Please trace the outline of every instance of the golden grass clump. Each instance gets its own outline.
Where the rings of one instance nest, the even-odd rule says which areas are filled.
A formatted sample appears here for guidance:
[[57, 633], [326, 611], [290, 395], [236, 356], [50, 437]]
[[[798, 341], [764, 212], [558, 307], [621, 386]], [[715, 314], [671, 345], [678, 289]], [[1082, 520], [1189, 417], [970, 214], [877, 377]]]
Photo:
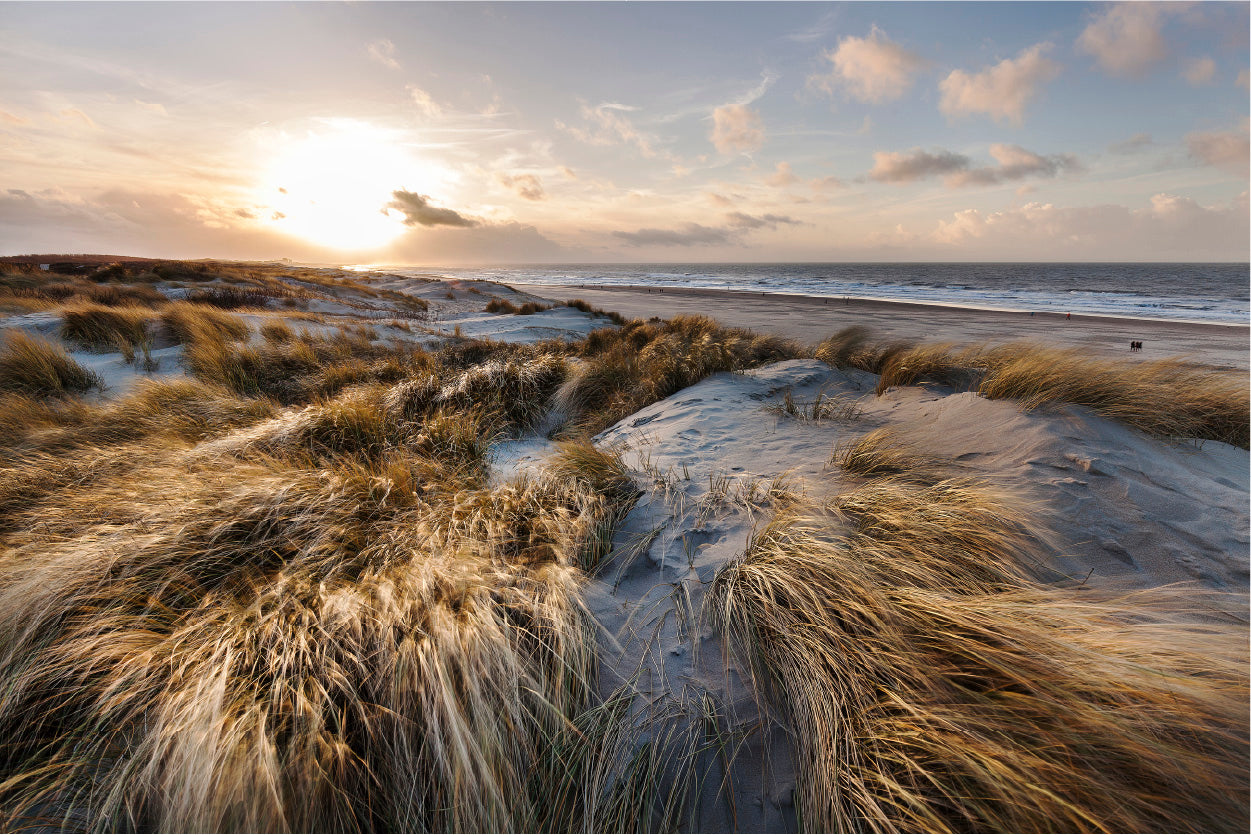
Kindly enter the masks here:
[[927, 455], [904, 442], [896, 431], [889, 428], [881, 428], [840, 444], [834, 450], [832, 461], [846, 472], [867, 477], [895, 476], [916, 481], [937, 480], [940, 462], [932, 456]]
[[754, 537], [744, 557], [717, 573], [705, 611], [748, 660], [759, 688], [781, 710], [790, 731], [798, 766], [797, 804], [805, 827], [817, 831], [1244, 831], [1248, 822], [1246, 629], [1196, 623], [1179, 614], [1154, 614], [1149, 602], [1082, 602], [1071, 593], [1030, 581], [1026, 564], [1032, 540], [1020, 511], [979, 485], [950, 481], [927, 486], [885, 479], [833, 499], [828, 508], [781, 516]]
[[267, 455], [166, 457], [45, 498], [39, 509], [54, 526], [10, 537], [0, 560], [0, 702], [0, 801], [7, 828], [39, 824], [100, 830], [484, 831], [598, 828], [626, 813], [640, 820], [650, 813], [615, 793], [619, 765], [582, 733], [608, 714], [593, 705], [594, 632], [577, 595], [584, 565], [603, 549], [605, 521], [620, 515], [610, 491], [624, 478], [620, 464], [581, 449], [582, 465], [492, 486], [477, 465], [487, 441], [461, 413], [438, 411], [398, 430], [379, 416], [380, 387], [349, 391], [304, 413], [303, 428]]
[[0, 334], [0, 392], [22, 394], [40, 397], [80, 393], [101, 385], [99, 377], [78, 363], [59, 345], [17, 329], [9, 329]]
[[551, 353], [504, 359], [491, 358], [460, 371], [446, 367], [412, 377], [393, 389], [387, 396], [387, 409], [396, 417], [412, 420], [438, 409], [478, 409], [497, 416], [507, 429], [516, 432], [528, 429], [547, 412], [552, 395], [567, 375], [567, 365], [563, 357]]
[[1093, 357], [1079, 349], [1062, 349], [1018, 342], [993, 348], [873, 343], [868, 329], [852, 326], [820, 343], [815, 356], [837, 367], [853, 367], [879, 374], [878, 395], [891, 386], [912, 385], [925, 381], [975, 391], [990, 399], [1018, 399], [1027, 410], [1050, 404], [1084, 405], [1104, 416], [1156, 436], [1221, 441], [1245, 448], [1251, 447], [1251, 396], [1245, 375], [1202, 368], [1179, 359], [1130, 361]]
[[989, 369], [978, 390], [985, 397], [1017, 399], [1027, 410], [1051, 403], [1072, 403], [1089, 407], [1105, 416], [1158, 436], [1216, 440], [1248, 448], [1251, 422], [1247, 406], [1251, 399], [1245, 374], [1223, 373], [1202, 369], [1176, 359], [1134, 362], [1090, 358], [1079, 351], [1016, 344], [987, 352], [986, 359]]
[[723, 327], [707, 317], [682, 315], [658, 325], [635, 320], [618, 329], [602, 329], [591, 332], [580, 348], [583, 361], [558, 394], [559, 406], [571, 417], [570, 434], [595, 433], [628, 415], [714, 373], [744, 369], [805, 355], [804, 349], [795, 342], [780, 337], [756, 334], [748, 330]]
[[122, 345], [139, 346], [150, 340], [148, 331], [149, 325], [157, 322], [157, 315], [151, 308], [134, 306], [122, 307], [110, 307], [102, 305], [83, 305], [62, 310], [61, 336], [68, 341], [87, 347], [101, 349], [115, 349]]
[[395, 382], [431, 366], [432, 359], [419, 348], [373, 345], [367, 337], [341, 332], [328, 337], [317, 337], [304, 333], [291, 340], [268, 340], [256, 345], [242, 345], [230, 341], [228, 333], [200, 331], [190, 343], [185, 353], [185, 361], [189, 371], [202, 381], [224, 386], [241, 395], [271, 397], [285, 404], [308, 402], [316, 397], [331, 395], [349, 385], [374, 382]]

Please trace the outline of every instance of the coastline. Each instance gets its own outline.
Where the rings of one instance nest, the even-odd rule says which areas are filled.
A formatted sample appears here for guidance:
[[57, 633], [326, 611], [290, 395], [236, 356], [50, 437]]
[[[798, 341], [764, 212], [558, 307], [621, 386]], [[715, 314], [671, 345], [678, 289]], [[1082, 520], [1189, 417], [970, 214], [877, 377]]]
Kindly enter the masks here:
[[[1061, 313], [996, 310], [930, 303], [811, 296], [699, 288], [658, 288], [642, 286], [510, 283], [518, 292], [559, 301], [580, 297], [595, 306], [631, 317], [670, 317], [680, 314], [705, 314], [724, 324], [816, 342], [843, 328], [859, 324], [869, 328], [881, 338], [932, 342], [989, 343], [1036, 341], [1055, 346], [1084, 349], [1103, 356], [1142, 360], [1178, 357], [1219, 368], [1246, 370], [1250, 367], [1251, 329], [1248, 325], [1164, 320], [1074, 313], [1070, 319]], [[1144, 351], [1131, 354], [1128, 349], [1130, 340], [1144, 341]]]

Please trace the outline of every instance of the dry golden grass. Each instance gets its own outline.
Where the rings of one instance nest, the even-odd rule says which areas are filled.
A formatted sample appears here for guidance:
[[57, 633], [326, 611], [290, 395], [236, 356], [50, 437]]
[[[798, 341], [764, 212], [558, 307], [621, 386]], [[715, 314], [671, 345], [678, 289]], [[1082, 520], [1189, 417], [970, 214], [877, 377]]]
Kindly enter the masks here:
[[1251, 438], [1251, 395], [1245, 375], [1202, 368], [1178, 359], [1131, 361], [1092, 357], [1080, 350], [1021, 343], [992, 347], [955, 347], [945, 344], [913, 346], [902, 344], [874, 345], [866, 328], [848, 328], [820, 344], [816, 357], [839, 367], [854, 367], [880, 374], [878, 394], [893, 386], [932, 382], [960, 389], [974, 390], [986, 397], [1018, 399], [1027, 410], [1053, 404], [1077, 404], [1156, 436], [1221, 441], [1248, 449]]
[[799, 763], [797, 801], [804, 827], [816, 831], [1036, 832], [1244, 831], [1248, 821], [1246, 629], [1202, 624], [1179, 615], [1153, 614], [1150, 601], [1096, 603], [1031, 582], [1021, 559], [1031, 547], [1019, 512], [977, 485], [946, 483], [925, 487], [898, 481], [881, 481], [832, 501], [833, 515], [811, 507], [807, 515], [782, 515], [755, 537], [743, 558], [717, 574], [706, 611], [749, 662], [758, 687], [782, 710]]
[[893, 476], [922, 482], [939, 480], [940, 461], [902, 442], [897, 432], [888, 428], [882, 428], [839, 444], [835, 449], [831, 461], [849, 473], [869, 477]]
[[94, 373], [82, 367], [59, 345], [17, 329], [0, 332], [0, 392], [30, 395], [38, 397], [79, 393], [100, 385], [100, 380]]
[[736, 328], [726, 328], [705, 317], [682, 315], [660, 325], [635, 320], [618, 329], [603, 329], [592, 332], [579, 348], [583, 361], [557, 396], [561, 408], [571, 417], [568, 434], [593, 434], [641, 408], [718, 372], [740, 370], [805, 355], [803, 347], [792, 341]]
[[[95, 448], [80, 447], [58, 489], [30, 497], [33, 512], [55, 524], [8, 533], [0, 563], [0, 676], [12, 685], [0, 693], [0, 803], [10, 828], [37, 822], [94, 829], [393, 831], [601, 829], [621, 820], [650, 821], [650, 802], [620, 795], [620, 753], [583, 734], [617, 715], [593, 701], [594, 638], [578, 597], [580, 569], [597, 561], [628, 481], [618, 460], [584, 448], [562, 456], [547, 476], [490, 485], [484, 457], [493, 421], [438, 409], [410, 419], [385, 412], [386, 386], [356, 388], [273, 424], [239, 456], [205, 456], [152, 434], [105, 462]], [[668, 761], [659, 743], [651, 754], [657, 767]]]
[[1249, 445], [1248, 383], [1245, 374], [1213, 372], [1175, 359], [1135, 362], [1092, 359], [1075, 350], [1064, 350], [1021, 345], [1004, 347], [987, 353], [988, 371], [978, 390], [988, 398], [1009, 398], [1021, 401], [1026, 409], [1056, 403], [1072, 403], [1092, 408], [1100, 414], [1158, 436], [1217, 440], [1245, 448]]

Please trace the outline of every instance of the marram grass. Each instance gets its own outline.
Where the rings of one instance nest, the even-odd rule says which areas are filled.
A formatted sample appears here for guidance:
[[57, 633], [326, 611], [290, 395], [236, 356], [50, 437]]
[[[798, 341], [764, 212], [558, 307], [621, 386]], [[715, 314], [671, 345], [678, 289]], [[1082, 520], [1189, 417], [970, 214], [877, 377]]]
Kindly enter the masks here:
[[705, 612], [732, 640], [790, 732], [798, 766], [797, 805], [807, 831], [1074, 832], [1245, 831], [1248, 821], [1248, 693], [1245, 628], [1197, 623], [1180, 614], [1155, 614], [1159, 601], [1096, 602], [1030, 581], [1032, 538], [1009, 502], [978, 485], [949, 481], [927, 486], [896, 479], [879, 479], [819, 506], [781, 515], [754, 538], [743, 558], [717, 573]]

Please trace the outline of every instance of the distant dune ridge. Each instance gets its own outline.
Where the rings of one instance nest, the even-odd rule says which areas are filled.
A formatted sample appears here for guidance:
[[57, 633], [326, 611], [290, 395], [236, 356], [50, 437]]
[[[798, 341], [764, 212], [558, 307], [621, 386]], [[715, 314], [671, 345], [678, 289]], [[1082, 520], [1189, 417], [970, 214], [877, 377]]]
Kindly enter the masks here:
[[753, 298], [727, 293], [525, 286], [266, 263], [37, 256], [0, 260], [0, 814], [7, 829], [234, 831], [1245, 831], [1248, 827], [1248, 397], [1247, 327], [1032, 317], [967, 310]]

